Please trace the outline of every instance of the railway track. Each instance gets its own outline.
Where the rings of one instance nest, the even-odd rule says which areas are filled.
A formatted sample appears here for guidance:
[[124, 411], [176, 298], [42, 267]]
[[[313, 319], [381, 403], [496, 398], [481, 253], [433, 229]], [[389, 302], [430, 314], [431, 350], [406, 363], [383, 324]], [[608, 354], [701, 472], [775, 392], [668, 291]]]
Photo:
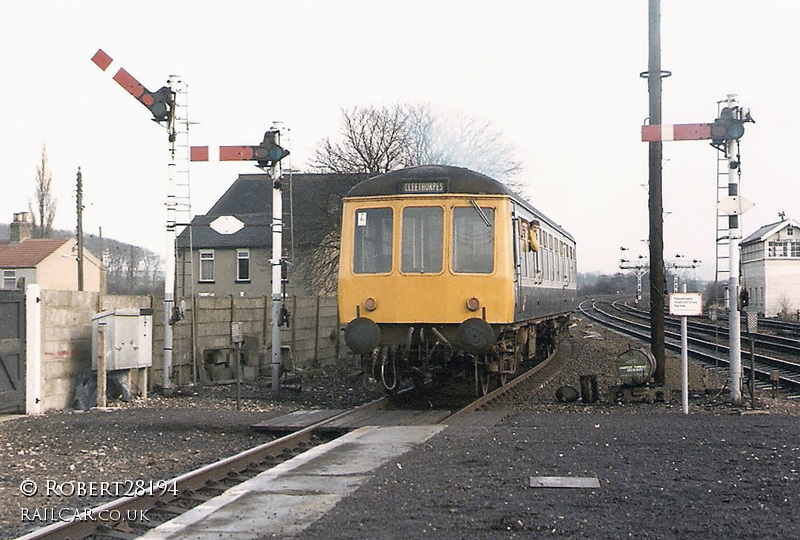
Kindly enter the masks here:
[[[774, 374], [778, 374], [778, 386], [794, 399], [800, 398], [800, 340], [765, 334], [753, 334], [754, 344], [754, 352], [752, 356], [756, 384], [764, 388], [771, 387]], [[579, 307], [581, 313], [604, 326], [645, 341], [649, 343], [650, 335], [649, 315], [638, 309], [630, 307], [619, 301], [612, 302], [591, 300], [582, 302]], [[728, 335], [726, 329], [691, 319], [688, 328], [689, 334], [688, 341], [690, 358], [700, 361], [704, 367], [714, 370], [727, 369], [729, 361], [729, 348], [722, 343], [727, 343]], [[669, 351], [680, 352], [680, 343], [679, 320], [668, 317], [665, 327], [665, 346]], [[749, 378], [751, 373], [750, 364], [749, 342], [746, 336], [742, 339], [742, 363], [744, 376]], [[781, 352], [780, 358], [771, 354], [775, 352]]]
[[[331, 416], [269, 442], [182, 475], [152, 487], [106, 503], [82, 512], [69, 521], [61, 521], [22, 536], [17, 540], [110, 539], [133, 539], [220, 494], [226, 490], [253, 477], [270, 468], [332, 438], [330, 426], [347, 418], [367, 415], [372, 411], [381, 411], [390, 402], [389, 398], [384, 398]], [[523, 382], [533, 377], [556, 356], [552, 354], [548, 358], [490, 393], [475, 400], [456, 412], [447, 416], [441, 423], [463, 421], [469, 413], [489, 406]]]
[[[768, 329], [772, 332], [778, 331], [785, 335], [778, 335], [774, 333], [754, 332], [752, 335], [756, 348], [761, 351], [770, 351], [786, 355], [786, 361], [800, 363], [800, 332], [787, 330], [796, 324], [791, 322], [784, 324], [780, 321], [774, 321], [762, 318], [758, 320], [758, 328]], [[709, 336], [721, 343], [728, 343], [728, 327], [695, 319], [689, 319], [688, 326], [690, 332]], [[627, 303], [613, 302], [612, 307], [627, 313], [640, 320], [649, 320], [649, 313], [637, 307], [632, 307]], [[680, 318], [666, 315], [664, 324], [669, 328], [678, 330], [680, 326]], [[742, 348], [749, 346], [745, 319], [742, 320]]]

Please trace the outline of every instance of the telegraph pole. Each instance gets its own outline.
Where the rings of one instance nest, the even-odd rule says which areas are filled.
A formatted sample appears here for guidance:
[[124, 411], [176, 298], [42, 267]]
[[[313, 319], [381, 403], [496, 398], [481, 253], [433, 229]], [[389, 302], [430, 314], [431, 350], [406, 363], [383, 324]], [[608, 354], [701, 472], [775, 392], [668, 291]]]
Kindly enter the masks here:
[[[651, 351], [656, 361], [655, 382], [660, 385], [665, 383], [664, 298], [663, 235], [662, 170], [662, 141], [650, 141], [649, 147], [649, 232]], [[662, 77], [669, 76], [669, 72], [661, 72], [660, 0], [649, 0], [649, 59], [647, 72], [649, 99], [649, 125], [661, 125], [661, 111]]]
[[82, 195], [82, 175], [80, 167], [78, 167], [77, 176], [76, 208], [77, 212], [77, 228], [76, 232], [77, 238], [77, 253], [78, 291], [84, 291], [84, 285], [83, 237], [82, 210], [83, 210]]

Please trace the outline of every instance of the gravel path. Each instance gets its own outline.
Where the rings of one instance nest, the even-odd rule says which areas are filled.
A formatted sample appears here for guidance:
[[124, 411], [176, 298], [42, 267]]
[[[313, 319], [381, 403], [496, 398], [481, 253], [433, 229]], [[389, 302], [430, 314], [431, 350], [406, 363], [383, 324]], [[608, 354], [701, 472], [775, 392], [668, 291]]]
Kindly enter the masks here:
[[[495, 428], [451, 428], [389, 467], [308, 531], [308, 538], [414, 538], [436, 534], [436, 538], [529, 537], [532, 533], [565, 537], [614, 538], [628, 535], [683, 538], [726, 528], [726, 536], [738, 537], [753, 529], [755, 539], [769, 530], [772, 537], [798, 538], [788, 506], [799, 500], [796, 462], [800, 453], [800, 427], [796, 427], [799, 406], [791, 401], [762, 397], [758, 404], [769, 409], [771, 415], [742, 416], [713, 390], [724, 385], [724, 378], [696, 367], [691, 370], [692, 415], [681, 416], [679, 398], [668, 404], [611, 404], [608, 389], [616, 383], [610, 366], [632, 341], [578, 320], [557, 353], [569, 361], [564, 368], [548, 370], [548, 380], [505, 405], [510, 415]], [[344, 408], [373, 399], [381, 394], [363, 388], [355, 372], [355, 361], [303, 375], [301, 391], [284, 390], [276, 402], [267, 388], [244, 386], [242, 411], [236, 411], [233, 386], [187, 389], [170, 398], [157, 397], [121, 405], [107, 411], [62, 412], [0, 420], [0, 538], [11, 538], [48, 523], [31, 521], [37, 510], [52, 508], [83, 509], [101, 504], [103, 496], [80, 497], [68, 491], [74, 483], [130, 482], [166, 479], [266, 441], [266, 436], [248, 429], [253, 423], [300, 408]], [[582, 374], [598, 374], [601, 402], [595, 405], [556, 403], [554, 390], [566, 383], [576, 387]], [[596, 476], [602, 484], [599, 490], [536, 490], [526, 487], [529, 476]], [[667, 367], [668, 382], [678, 388], [677, 360], [673, 357]], [[23, 496], [20, 484], [32, 479], [40, 489], [34, 497]], [[61, 496], [46, 493], [47, 482], [60, 487]]]

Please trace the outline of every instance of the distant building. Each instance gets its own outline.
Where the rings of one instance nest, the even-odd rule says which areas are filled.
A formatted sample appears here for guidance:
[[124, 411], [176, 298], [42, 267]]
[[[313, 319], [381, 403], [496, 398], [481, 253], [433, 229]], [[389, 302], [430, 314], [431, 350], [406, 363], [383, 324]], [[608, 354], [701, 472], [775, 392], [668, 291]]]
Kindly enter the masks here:
[[763, 226], [740, 242], [743, 286], [748, 290], [750, 308], [769, 317], [784, 315], [796, 316], [800, 308], [800, 223], [791, 219], [783, 219], [782, 221]]
[[[266, 174], [244, 174], [239, 176], [205, 215], [194, 216], [189, 226], [177, 238], [176, 275], [178, 298], [189, 297], [193, 294], [208, 296], [269, 296], [271, 292], [272, 256], [272, 183]], [[315, 263], [331, 253], [330, 238], [337, 238], [341, 225], [341, 199], [353, 185], [364, 179], [367, 175], [315, 174], [296, 174], [282, 177], [283, 233], [283, 254], [288, 263], [287, 295], [320, 295], [319, 286], [314, 284]], [[336, 244], [333, 255], [339, 252]]]
[[[28, 212], [15, 213], [9, 229], [10, 241], [0, 241], [0, 270], [2, 277], [0, 288], [6, 290], [23, 289], [25, 284], [38, 284], [43, 290], [78, 290], [77, 240], [73, 238], [59, 238], [37, 239], [31, 238], [33, 227]], [[84, 251], [84, 291], [104, 292], [104, 274], [100, 261], [88, 252]]]

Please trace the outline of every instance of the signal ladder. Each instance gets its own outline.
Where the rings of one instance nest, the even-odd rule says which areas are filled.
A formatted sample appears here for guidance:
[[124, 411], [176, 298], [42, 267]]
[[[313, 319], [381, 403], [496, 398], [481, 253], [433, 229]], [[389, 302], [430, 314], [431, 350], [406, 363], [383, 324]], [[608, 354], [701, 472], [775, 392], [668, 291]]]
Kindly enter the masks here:
[[188, 228], [189, 248], [187, 257], [186, 250], [175, 262], [180, 269], [176, 283], [176, 303], [179, 308], [181, 300], [194, 295], [194, 268], [192, 262], [192, 231], [190, 225], [192, 217], [190, 180], [189, 171], [190, 159], [187, 85], [178, 77], [173, 75], [168, 79], [168, 85], [174, 93], [174, 112], [172, 116], [172, 123], [169, 127], [170, 139], [170, 167], [174, 192], [169, 194], [167, 199], [168, 215], [174, 218], [173, 224], [176, 229], [175, 242], [180, 234]]
[[[727, 156], [722, 152], [717, 151], [716, 190], [716, 235], [714, 305], [717, 306], [717, 300], [718, 283], [723, 282], [726, 290], [731, 273], [730, 262], [730, 241], [729, 216], [719, 208], [719, 203], [729, 196], [729, 168]], [[718, 118], [723, 107], [728, 106], [728, 100], [718, 101]], [[724, 297], [726, 309], [728, 307], [727, 293]]]

